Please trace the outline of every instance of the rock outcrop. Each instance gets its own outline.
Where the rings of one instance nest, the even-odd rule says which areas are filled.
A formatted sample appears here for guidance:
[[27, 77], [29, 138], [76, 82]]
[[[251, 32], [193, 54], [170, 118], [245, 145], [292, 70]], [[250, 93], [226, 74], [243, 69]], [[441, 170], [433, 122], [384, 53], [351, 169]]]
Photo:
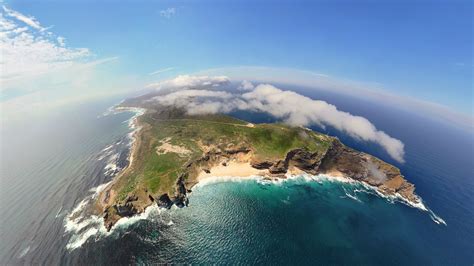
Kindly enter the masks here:
[[399, 195], [404, 199], [413, 204], [419, 203], [419, 199], [414, 192], [415, 188], [414, 185], [405, 180], [401, 174], [399, 169], [373, 156], [360, 152], [354, 150], [342, 144], [339, 140], [335, 139], [332, 146], [328, 150], [322, 160], [317, 172], [325, 174], [340, 173], [349, 178], [366, 183], [370, 185], [378, 188], [378, 191], [386, 195]]

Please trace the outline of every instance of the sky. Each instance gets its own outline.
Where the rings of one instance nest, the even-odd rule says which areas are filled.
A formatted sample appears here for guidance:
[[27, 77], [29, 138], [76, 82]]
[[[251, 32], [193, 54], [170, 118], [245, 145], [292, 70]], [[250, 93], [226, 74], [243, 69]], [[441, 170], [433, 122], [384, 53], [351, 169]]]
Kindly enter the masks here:
[[[95, 96], [142, 88], [151, 83], [178, 75], [193, 73], [210, 69], [246, 69], [250, 78], [255, 67], [271, 76], [271, 69], [287, 69], [313, 73], [323, 78], [331, 77], [334, 81], [358, 83], [354, 90], [362, 87], [441, 106], [447, 110], [473, 117], [473, 1], [300, 1], [76, 1], [2, 1], [1, 70], [1, 94], [0, 101], [3, 111], [27, 106], [58, 105]], [[294, 81], [293, 71], [285, 71], [283, 76]], [[9, 30], [5, 21], [15, 24]]]

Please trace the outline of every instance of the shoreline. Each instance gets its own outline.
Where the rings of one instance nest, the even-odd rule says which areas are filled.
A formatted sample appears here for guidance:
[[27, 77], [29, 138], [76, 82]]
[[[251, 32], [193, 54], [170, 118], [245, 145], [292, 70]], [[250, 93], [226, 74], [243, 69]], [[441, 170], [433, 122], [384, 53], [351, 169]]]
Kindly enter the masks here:
[[128, 126], [132, 131], [128, 133], [130, 139], [130, 150], [127, 158], [128, 162], [127, 166], [115, 175], [109, 182], [102, 184], [100, 190], [96, 191], [99, 200], [97, 202], [94, 207], [97, 212], [98, 210], [100, 215], [104, 210], [116, 196], [116, 192], [112, 190], [113, 185], [131, 168], [133, 163], [136, 156], [137, 148], [139, 144], [139, 140], [138, 136], [143, 128], [138, 123], [138, 118], [147, 112], [147, 109], [143, 108], [114, 106], [111, 108], [115, 113], [124, 112], [129, 112], [136, 113], [128, 120]]
[[[359, 184], [368, 189], [375, 192], [380, 197], [391, 200], [397, 200], [410, 207], [416, 208], [430, 213], [430, 209], [426, 207], [422, 200], [418, 195], [416, 198], [417, 202], [413, 202], [398, 193], [390, 194], [383, 193], [379, 188], [361, 180], [356, 180], [347, 176], [340, 172], [335, 170], [315, 175], [307, 173], [295, 167], [289, 168], [287, 172], [283, 175], [271, 175], [268, 169], [260, 170], [252, 167], [248, 161], [238, 161], [232, 160], [226, 162], [226, 166], [219, 164], [212, 167], [206, 172], [202, 170], [196, 178], [195, 183], [191, 188], [198, 187], [211, 183], [227, 182], [253, 180], [260, 180], [272, 182], [277, 182], [277, 183], [302, 177], [309, 182], [314, 181], [318, 182], [322, 179], [335, 182]], [[443, 220], [438, 217], [441, 221], [441, 223], [446, 224]]]
[[[233, 169], [237, 169], [237, 174], [223, 175], [219, 175], [227, 172], [222, 171], [222, 167], [218, 166], [210, 169], [210, 173], [200, 174], [196, 180], [196, 182], [192, 187], [192, 189], [202, 187], [211, 184], [231, 182], [236, 182], [249, 181], [253, 180], [259, 182], [267, 182], [276, 185], [284, 182], [301, 178], [306, 182], [317, 182], [319, 183], [324, 181], [351, 184], [357, 184], [362, 186], [367, 189], [364, 193], [369, 193], [373, 192], [376, 196], [386, 200], [392, 203], [397, 202], [401, 203], [409, 207], [428, 213], [433, 222], [447, 226], [446, 222], [425, 205], [421, 198], [417, 196], [418, 202], [415, 203], [409, 200], [398, 193], [392, 194], [385, 194], [379, 190], [379, 188], [362, 181], [351, 178], [346, 176], [340, 172], [332, 172], [314, 175], [307, 173], [296, 168], [288, 169], [288, 172], [282, 176], [272, 176], [268, 173], [262, 173], [263, 171], [256, 169], [249, 175], [243, 175], [248, 172], [247, 165], [251, 167], [248, 162], [240, 163], [235, 163]], [[211, 174], [214, 172], [218, 172], [215, 174]]]
[[320, 176], [324, 176], [328, 179], [345, 183], [365, 183], [361, 181], [358, 181], [343, 175], [342, 173], [334, 171], [325, 174], [311, 175], [295, 167], [292, 167], [288, 169], [287, 173], [280, 175], [272, 175], [268, 169], [258, 169], [251, 166], [250, 162], [246, 161], [227, 161], [225, 166], [220, 164], [210, 168], [209, 173], [202, 171], [196, 178], [195, 183], [191, 188], [199, 185], [199, 184], [218, 179], [222, 179], [224, 182], [226, 179], [233, 180], [242, 180], [261, 179], [271, 181], [275, 181], [290, 180], [300, 176], [308, 177], [308, 182], [310, 178], [314, 181], [314, 177]]

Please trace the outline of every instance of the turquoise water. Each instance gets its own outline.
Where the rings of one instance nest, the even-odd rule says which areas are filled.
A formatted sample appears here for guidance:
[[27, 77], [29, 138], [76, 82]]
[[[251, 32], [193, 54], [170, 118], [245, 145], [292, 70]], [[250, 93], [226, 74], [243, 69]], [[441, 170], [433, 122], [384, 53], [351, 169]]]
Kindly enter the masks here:
[[[421, 224], [435, 230], [444, 230], [434, 224], [425, 213], [401, 204], [392, 204], [376, 196], [362, 186], [335, 182], [308, 182], [303, 179], [286, 181], [280, 185], [264, 184], [253, 181], [238, 183], [225, 183], [210, 185], [196, 191], [194, 203], [197, 210], [189, 210], [189, 212], [205, 213], [204, 217], [213, 217], [210, 224], [206, 220], [190, 220], [184, 226], [190, 234], [199, 227], [205, 227], [207, 232], [204, 243], [224, 241], [223, 245], [205, 245], [210, 252], [208, 257], [198, 258], [198, 262], [209, 262], [218, 259], [211, 254], [220, 254], [219, 249], [226, 245], [227, 259], [244, 263], [270, 263], [281, 264], [304, 263], [390, 264], [415, 263], [428, 263], [433, 262], [425, 257], [426, 251], [414, 231]], [[210, 205], [209, 212], [201, 208]], [[242, 258], [237, 254], [247, 254]], [[241, 251], [234, 254], [232, 250]]]
[[147, 219], [119, 229], [112, 235], [90, 245], [87, 251], [77, 251], [81, 258], [78, 262], [86, 262], [94, 258], [109, 247], [121, 247], [114, 250], [113, 262], [158, 262], [191, 263], [204, 264], [220, 262], [230, 262], [238, 264], [335, 264], [434, 264], [438, 258], [427, 256], [431, 248], [418, 230], [434, 231], [447, 230], [432, 221], [427, 213], [399, 203], [391, 203], [359, 185], [325, 181], [315, 182], [301, 178], [276, 184], [252, 180], [237, 182], [223, 182], [209, 184], [195, 189], [190, 197], [191, 204], [188, 208], [157, 211], [152, 212]]

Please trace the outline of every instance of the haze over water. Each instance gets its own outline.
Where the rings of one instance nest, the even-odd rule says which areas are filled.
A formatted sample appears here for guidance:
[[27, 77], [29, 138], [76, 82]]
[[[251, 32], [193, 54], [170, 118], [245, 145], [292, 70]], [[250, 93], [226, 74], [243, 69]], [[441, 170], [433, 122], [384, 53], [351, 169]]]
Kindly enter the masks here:
[[[126, 222], [107, 236], [99, 232], [87, 238], [82, 230], [72, 232], [66, 230], [67, 217], [82, 200], [93, 194], [92, 189], [109, 181], [118, 170], [126, 165], [130, 131], [128, 123], [133, 113], [121, 113], [102, 116], [106, 109], [121, 99], [114, 99], [64, 109], [60, 112], [32, 119], [2, 129], [1, 202], [1, 264], [28, 263], [79, 263], [83, 264], [180, 262], [185, 263], [237, 263], [254, 264], [261, 263], [284, 264], [290, 263], [377, 264], [472, 264], [474, 245], [474, 187], [472, 163], [473, 140], [472, 133], [431, 122], [410, 114], [354, 101], [328, 94], [313, 94], [318, 97], [337, 104], [338, 108], [367, 117], [382, 130], [401, 139], [406, 145], [406, 163], [398, 166], [409, 181], [415, 184], [417, 193], [429, 208], [446, 221], [447, 226], [435, 223], [427, 213], [400, 203], [392, 203], [357, 185], [324, 181], [308, 181], [301, 178], [276, 184], [256, 181], [213, 183], [197, 187], [190, 196], [189, 208], [165, 210], [151, 209], [141, 218]], [[357, 149], [368, 152], [390, 162], [390, 158], [379, 148], [352, 140], [328, 128], [328, 133], [339, 136], [344, 143]], [[256, 122], [269, 121], [269, 118], [241, 113], [237, 115]]]

